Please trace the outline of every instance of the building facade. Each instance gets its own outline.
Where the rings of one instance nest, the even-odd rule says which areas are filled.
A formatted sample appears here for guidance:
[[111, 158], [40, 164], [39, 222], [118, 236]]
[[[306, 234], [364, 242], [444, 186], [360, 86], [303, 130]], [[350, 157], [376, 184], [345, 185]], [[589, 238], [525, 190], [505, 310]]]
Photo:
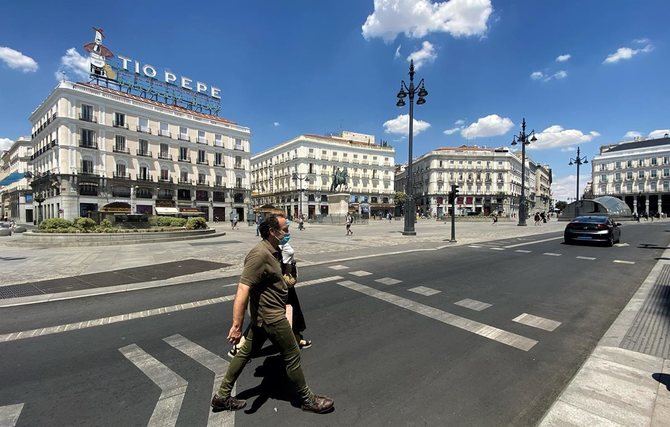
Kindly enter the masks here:
[[18, 223], [32, 223], [34, 219], [32, 201], [32, 190], [29, 184], [30, 175], [32, 171], [30, 160], [32, 153], [31, 139], [28, 137], [22, 137], [15, 141], [9, 149], [0, 158], [0, 218], [5, 218], [13, 220]]
[[242, 221], [250, 210], [250, 130], [223, 118], [197, 112], [88, 83], [74, 83], [62, 81], [31, 115], [33, 191], [44, 199], [38, 205], [40, 219], [59, 217], [70, 219], [89, 216], [89, 212], [101, 210], [110, 203], [127, 204], [131, 213], [148, 214], [172, 214], [202, 212], [207, 220], [224, 220], [234, 211]]
[[[376, 145], [374, 136], [350, 132], [343, 132], [339, 135], [324, 136], [314, 135], [302, 135], [257, 154], [251, 158], [252, 194], [255, 207], [269, 204], [286, 211], [289, 216], [294, 217], [302, 213], [308, 218], [329, 215], [328, 196], [337, 193], [350, 193], [350, 209], [355, 210], [363, 216], [384, 214], [393, 211], [394, 149], [384, 143]], [[333, 177], [336, 172], [346, 170], [348, 177], [346, 186], [332, 189]]]
[[599, 154], [592, 159], [592, 190], [594, 198], [607, 195], [616, 197], [624, 201], [634, 213], [642, 214], [647, 213], [651, 215], [658, 213], [670, 214], [670, 137], [666, 136], [662, 138], [624, 142], [617, 144], [604, 146], [600, 148]]
[[[472, 146], [438, 148], [414, 160], [413, 167], [414, 176], [413, 181], [417, 212], [421, 215], [440, 217], [449, 212], [448, 197], [452, 184], [459, 185], [459, 193], [456, 200], [456, 215], [490, 214], [495, 213], [508, 216], [518, 215], [519, 201], [521, 190], [521, 160], [519, 155], [504, 148], [485, 148]], [[530, 212], [548, 210], [551, 200], [551, 170], [546, 166], [540, 165], [526, 158], [526, 198]], [[396, 174], [396, 191], [405, 191], [407, 177], [405, 167], [399, 167]]]

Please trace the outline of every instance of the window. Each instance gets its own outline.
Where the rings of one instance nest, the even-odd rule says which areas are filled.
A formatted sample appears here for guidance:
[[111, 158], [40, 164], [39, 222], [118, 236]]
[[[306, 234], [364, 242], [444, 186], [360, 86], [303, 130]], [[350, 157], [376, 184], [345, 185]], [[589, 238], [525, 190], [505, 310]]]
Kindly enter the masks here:
[[205, 135], [205, 131], [199, 130], [198, 131], [198, 138], [197, 142], [200, 143], [206, 144], [207, 143]]
[[180, 176], [180, 182], [188, 182], [189, 175], [187, 170], [182, 170]]
[[657, 183], [654, 181], [655, 182], [651, 182], [651, 191], [656, 191], [657, 189]]
[[81, 114], [80, 119], [87, 121], [94, 121], [93, 111], [93, 107], [91, 105], [87, 105], [83, 104], [81, 107]]
[[309, 174], [313, 174], [314, 172], [314, 165], [313, 163], [309, 163], [309, 168], [308, 172]]
[[663, 164], [666, 165], [670, 163], [670, 157], [666, 156], [664, 157], [663, 158]]
[[638, 171], [638, 179], [644, 179], [644, 171]]
[[242, 168], [242, 161], [241, 156], [235, 156], [235, 168]]
[[190, 141], [188, 134], [188, 128], [181, 126], [179, 128], [179, 139]]
[[124, 164], [116, 164], [116, 176], [118, 177], [125, 178], [126, 176], [126, 165]]
[[670, 169], [666, 168], [664, 169], [663, 170], [663, 175], [664, 179], [666, 177], [670, 177]]
[[142, 180], [148, 180], [149, 178], [149, 174], [147, 166], [143, 166], [140, 166], [139, 173], [139, 179]]
[[170, 137], [171, 135], [169, 131], [169, 126], [167, 123], [163, 122], [161, 122], [160, 125], [160, 135]]
[[620, 181], [621, 179], [621, 175], [618, 171], [615, 175], [615, 181]]
[[441, 159], [439, 162], [439, 167], [442, 168], [443, 166], [443, 162]]
[[651, 177], [652, 178], [657, 178], [657, 169], [656, 171], [655, 169], [650, 171]]
[[651, 158], [651, 165], [653, 165], [653, 166], [657, 165], [657, 159], [658, 158], [655, 157]]
[[664, 181], [663, 184], [663, 191], [670, 191], [670, 182], [668, 181]]
[[161, 143], [160, 146], [160, 157], [163, 158], [169, 158], [169, 148], [168, 144], [164, 143]]
[[[244, 149], [243, 143], [241, 139], [237, 138], [235, 138], [235, 150], [238, 150], [243, 151]], [[297, 150], [296, 148], [295, 153], [297, 156]]]
[[216, 175], [215, 180], [215, 185], [218, 186], [222, 186], [223, 180], [222, 176], [220, 175]]
[[204, 150], [198, 150], [198, 163], [206, 163], [206, 154]]
[[119, 152], [126, 152], [126, 139], [124, 136], [116, 135], [115, 138], [115, 144], [114, 151]]
[[188, 154], [188, 148], [186, 147], [180, 147], [179, 156], [179, 160], [183, 161], [186, 160], [186, 161], [190, 160]]
[[242, 188], [242, 179], [241, 177], [237, 177], [236, 180], [236, 188]]
[[601, 183], [606, 183], [607, 181], [607, 175], [603, 174], [602, 173], [600, 180]]
[[627, 167], [629, 168], [633, 167], [633, 163], [632, 160], [627, 160]]
[[215, 140], [214, 145], [216, 146], [223, 147], [223, 142], [222, 135], [218, 134], [215, 134]]
[[166, 181], [170, 180], [169, 179], [169, 172], [167, 168], [162, 168], [161, 171], [161, 177], [160, 175], [161, 180]]
[[615, 167], [616, 169], [620, 169], [621, 167], [621, 163], [620, 161], [616, 161], [615, 163]]
[[147, 140], [140, 139], [139, 142], [139, 153], [137, 154], [144, 155], [149, 155], [148, 142]]
[[626, 178], [627, 180], [631, 180], [633, 179], [633, 175], [632, 171], [628, 171], [627, 173], [626, 171]]
[[91, 130], [86, 129], [82, 129], [81, 132], [81, 138], [80, 145], [92, 147], [94, 147], [96, 143], [95, 140], [95, 132]]
[[143, 118], [141, 117], [140, 116], [139, 121], [138, 131], [148, 133], [150, 133], [149, 123], [147, 118]]
[[93, 172], [93, 161], [84, 159], [83, 161], [82, 159], [82, 172], [92, 174]]
[[640, 182], [639, 184], [638, 182], [638, 191], [644, 191], [644, 183]]
[[116, 127], [125, 127], [125, 114], [116, 112], [114, 114], [114, 120], [113, 125]]
[[218, 152], [216, 153], [215, 154], [215, 165], [222, 165], [223, 163], [223, 159], [222, 161], [223, 156], [222, 153]]
[[201, 184], [206, 184], [206, 174], [202, 173], [199, 173], [198, 176], [198, 183]]

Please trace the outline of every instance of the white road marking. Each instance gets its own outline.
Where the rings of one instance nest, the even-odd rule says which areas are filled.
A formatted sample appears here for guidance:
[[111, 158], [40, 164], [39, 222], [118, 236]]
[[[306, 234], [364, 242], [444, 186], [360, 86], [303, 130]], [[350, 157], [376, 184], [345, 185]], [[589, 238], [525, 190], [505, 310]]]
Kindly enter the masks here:
[[[70, 331], [85, 329], [115, 323], [154, 316], [170, 312], [175, 312], [234, 300], [235, 295], [228, 295], [204, 300], [147, 310], [85, 321], [75, 322], [67, 324], [10, 333], [0, 334], [0, 342], [5, 342], [48, 335]], [[302, 287], [344, 279], [342, 276], [329, 276], [298, 283], [295, 287]]]
[[492, 247], [489, 249], [499, 251], [504, 251], [504, 248], [498, 247]]
[[512, 245], [504, 246], [504, 248], [508, 249], [522, 246], [529, 245], [551, 241], [561, 239], [563, 239], [563, 236], [558, 236], [560, 237], [549, 238], [536, 241], [534, 241], [522, 243]]
[[515, 252], [520, 253], [529, 253], [533, 252], [529, 250], [518, 249], [516, 250], [515, 251]]
[[390, 303], [457, 328], [465, 330], [484, 337], [521, 350], [526, 351], [530, 350], [538, 341], [531, 339], [497, 328], [478, 322], [407, 299], [363, 285], [357, 283], [352, 281], [344, 281], [337, 284], [350, 289]]
[[374, 281], [387, 285], [392, 285], [403, 282], [400, 280], [399, 280], [387, 277], [383, 277], [385, 278], [378, 279]]
[[524, 313], [512, 320], [519, 323], [529, 326], [541, 329], [548, 331], [552, 331], [562, 324], [560, 322], [533, 315], [526, 313]]
[[614, 260], [613, 263], [626, 264], [631, 265], [636, 263], [632, 261], [618, 260]]
[[439, 293], [442, 292], [428, 287], [422, 286], [418, 286], [407, 290], [425, 296], [431, 296]]
[[576, 256], [576, 259], [589, 260], [596, 260], [596, 258], [594, 257], [580, 256]]
[[487, 303], [471, 299], [464, 299], [453, 304], [457, 305], [470, 309], [477, 311], [481, 311], [487, 308], [492, 306], [492, 304]]
[[118, 349], [122, 354], [161, 389], [161, 393], [147, 426], [175, 426], [181, 406], [188, 384], [185, 380], [166, 366], [141, 349], [137, 344], [132, 344]]
[[[229, 366], [229, 362], [208, 350], [176, 333], [175, 335], [162, 339], [168, 344], [190, 357], [214, 373], [214, 379], [212, 397], [218, 390], [219, 386], [222, 381]], [[225, 411], [215, 412], [210, 409], [209, 403], [207, 406], [209, 414], [207, 426], [233, 426], [235, 420], [234, 411]], [[235, 387], [231, 393], [235, 394]]]
[[469, 245], [470, 248], [480, 248], [483, 246], [477, 245]]
[[372, 275], [372, 273], [365, 271], [360, 270], [358, 271], [349, 272], [349, 274], [359, 277], [368, 276], [368, 275]]
[[331, 266], [328, 268], [335, 270], [342, 270], [350, 268], [342, 264], [338, 265]]
[[543, 255], [552, 256], [560, 256], [563, 254], [556, 253], [546, 252], [544, 253], [543, 254]]
[[617, 243], [613, 245], [616, 247], [627, 247], [630, 245], [627, 243]]
[[16, 424], [23, 409], [24, 403], [16, 404], [0, 407], [0, 426], [14, 427]]

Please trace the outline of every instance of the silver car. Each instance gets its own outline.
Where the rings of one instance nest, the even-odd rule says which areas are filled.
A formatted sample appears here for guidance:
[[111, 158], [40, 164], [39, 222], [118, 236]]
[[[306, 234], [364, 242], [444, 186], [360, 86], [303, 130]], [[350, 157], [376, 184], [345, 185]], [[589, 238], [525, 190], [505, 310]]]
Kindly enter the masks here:
[[581, 216], [575, 218], [567, 224], [564, 233], [564, 243], [569, 244], [581, 241], [590, 242], [600, 242], [605, 243], [610, 246], [620, 242], [621, 234], [620, 228], [621, 224], [614, 221], [610, 218], [606, 216]]

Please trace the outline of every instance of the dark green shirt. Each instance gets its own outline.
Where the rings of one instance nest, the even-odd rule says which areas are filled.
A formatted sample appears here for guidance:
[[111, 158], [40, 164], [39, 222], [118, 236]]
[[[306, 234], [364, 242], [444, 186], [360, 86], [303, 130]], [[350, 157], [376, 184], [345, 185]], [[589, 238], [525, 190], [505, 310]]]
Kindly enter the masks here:
[[240, 283], [250, 286], [250, 311], [252, 324], [259, 326], [276, 322], [286, 317], [286, 307], [288, 296], [288, 289], [282, 275], [281, 265], [279, 261], [280, 254], [279, 250], [274, 248], [267, 240], [262, 240], [246, 256], [242, 274], [240, 278]]

